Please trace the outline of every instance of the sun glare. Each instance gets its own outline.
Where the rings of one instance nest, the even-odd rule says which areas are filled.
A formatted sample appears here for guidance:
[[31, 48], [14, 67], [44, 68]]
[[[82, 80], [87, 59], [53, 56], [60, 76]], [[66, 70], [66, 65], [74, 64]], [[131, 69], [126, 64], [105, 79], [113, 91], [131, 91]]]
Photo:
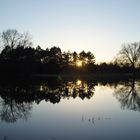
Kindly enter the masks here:
[[76, 64], [76, 66], [81, 67], [82, 67], [82, 61], [77, 61]]

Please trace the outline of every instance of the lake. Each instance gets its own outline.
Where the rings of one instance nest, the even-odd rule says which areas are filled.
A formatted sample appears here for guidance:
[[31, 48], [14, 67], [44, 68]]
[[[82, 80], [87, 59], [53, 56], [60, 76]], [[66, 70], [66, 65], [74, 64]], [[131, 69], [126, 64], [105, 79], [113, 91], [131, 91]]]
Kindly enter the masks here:
[[44, 80], [16, 82], [1, 82], [0, 85], [0, 140], [68, 140], [134, 140], [139, 140], [140, 138], [140, 80], [131, 79], [127, 80], [98, 80], [89, 80], [91, 81], [80, 79], [67, 80], [51, 79]]

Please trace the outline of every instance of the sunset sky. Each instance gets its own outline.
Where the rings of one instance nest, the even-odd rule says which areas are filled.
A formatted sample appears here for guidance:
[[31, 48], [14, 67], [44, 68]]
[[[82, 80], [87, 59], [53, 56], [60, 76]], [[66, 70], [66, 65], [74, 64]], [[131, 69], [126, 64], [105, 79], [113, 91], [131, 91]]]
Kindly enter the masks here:
[[131, 42], [140, 41], [140, 0], [0, 0], [0, 32], [7, 29], [16, 29], [20, 32], [28, 31], [32, 36], [35, 48], [38, 44], [43, 48], [55, 46], [61, 47], [62, 51], [77, 51], [79, 52], [83, 50], [90, 51], [95, 55], [97, 62], [104, 61], [111, 61], [120, 49], [123, 43]]

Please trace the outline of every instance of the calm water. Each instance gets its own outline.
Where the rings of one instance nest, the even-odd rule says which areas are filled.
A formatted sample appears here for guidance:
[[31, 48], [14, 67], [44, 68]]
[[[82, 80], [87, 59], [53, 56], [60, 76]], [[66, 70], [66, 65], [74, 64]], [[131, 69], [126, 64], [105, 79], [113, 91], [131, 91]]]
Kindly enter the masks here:
[[25, 83], [27, 82], [19, 83], [1, 83], [0, 86], [0, 140], [31, 140], [29, 139], [38, 140], [106, 140], [139, 140], [140, 138], [140, 81], [136, 80], [111, 82], [102, 82], [86, 81], [78, 79], [72, 81], [60, 81], [56, 80], [47, 82], [43, 81], [44, 82]]

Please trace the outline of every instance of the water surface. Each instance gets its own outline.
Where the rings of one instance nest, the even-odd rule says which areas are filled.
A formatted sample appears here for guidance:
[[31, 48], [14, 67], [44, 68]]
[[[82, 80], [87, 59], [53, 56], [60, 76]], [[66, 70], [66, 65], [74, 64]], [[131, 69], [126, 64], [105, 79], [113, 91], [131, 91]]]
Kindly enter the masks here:
[[26, 83], [27, 82], [19, 83], [1, 83], [0, 86], [0, 140], [28, 140], [32, 139], [37, 140], [103, 140], [105, 139], [110, 140], [140, 140], [140, 134], [139, 132], [140, 128], [140, 81], [138, 80], [123, 81], [113, 82], [99, 82], [89, 81], [85, 81], [80, 79], [76, 79], [71, 81], [57, 81], [59, 80], [47, 81], [34, 82]]

